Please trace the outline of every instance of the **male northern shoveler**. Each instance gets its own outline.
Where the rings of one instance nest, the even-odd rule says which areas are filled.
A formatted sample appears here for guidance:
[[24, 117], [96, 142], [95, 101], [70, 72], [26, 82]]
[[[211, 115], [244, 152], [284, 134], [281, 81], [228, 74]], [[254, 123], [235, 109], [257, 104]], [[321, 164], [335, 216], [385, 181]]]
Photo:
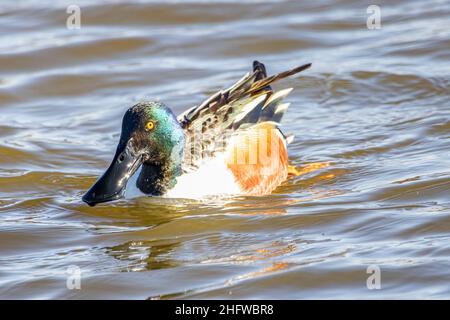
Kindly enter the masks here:
[[287, 145], [291, 139], [283, 134], [278, 126], [289, 104], [282, 103], [283, 99], [293, 88], [274, 92], [270, 85], [275, 81], [308, 69], [312, 64], [306, 64], [284, 72], [268, 77], [263, 63], [256, 61], [253, 64], [253, 72], [247, 74], [227, 90], [219, 91], [201, 104], [186, 111], [177, 118], [169, 108], [159, 102], [141, 102], [128, 109], [123, 118], [120, 140], [113, 161], [106, 171], [83, 197], [83, 201], [92, 206], [98, 203], [115, 200], [124, 196], [128, 181], [133, 175], [137, 189], [148, 195], [166, 195], [178, 197], [186, 197], [184, 192], [193, 190], [198, 186], [203, 186], [207, 194], [225, 193], [247, 195], [262, 195], [270, 193], [286, 179], [290, 168], [288, 164]]

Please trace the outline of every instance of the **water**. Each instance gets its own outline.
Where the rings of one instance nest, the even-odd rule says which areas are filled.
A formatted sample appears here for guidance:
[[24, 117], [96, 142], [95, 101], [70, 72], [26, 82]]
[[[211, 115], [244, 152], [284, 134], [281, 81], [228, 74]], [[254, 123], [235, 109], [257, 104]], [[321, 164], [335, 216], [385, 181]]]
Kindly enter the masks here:
[[[450, 5], [448, 1], [380, 1], [382, 28], [376, 31], [366, 28], [368, 2], [354, 1], [189, 1], [76, 1], [81, 8], [81, 30], [66, 29], [66, 7], [74, 1], [34, 1], [1, 1], [0, 11], [0, 297], [36, 299], [97, 298], [290, 298], [450, 298], [450, 117], [449, 94], [450, 70]], [[108, 165], [117, 143], [122, 115], [129, 106], [143, 99], [161, 99], [178, 114], [220, 88], [228, 86], [248, 71], [254, 58], [266, 63], [270, 74], [312, 61], [312, 69], [274, 86], [295, 88], [286, 101], [292, 103], [284, 122], [284, 131], [297, 134], [289, 152], [292, 160], [305, 174], [290, 180], [268, 197], [196, 200], [138, 198], [90, 208], [79, 200], [82, 195]], [[381, 271], [381, 290], [367, 290], [368, 265], [378, 266]], [[81, 271], [81, 290], [67, 290], [68, 266], [78, 266]]]

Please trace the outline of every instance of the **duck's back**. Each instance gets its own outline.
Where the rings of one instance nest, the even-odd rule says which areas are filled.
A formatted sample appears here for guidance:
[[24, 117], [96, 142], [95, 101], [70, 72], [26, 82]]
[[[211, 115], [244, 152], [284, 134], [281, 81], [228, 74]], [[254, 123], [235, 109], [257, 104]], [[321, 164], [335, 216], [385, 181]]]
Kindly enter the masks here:
[[[277, 80], [294, 74], [308, 68], [310, 63], [273, 76], [267, 77], [264, 65], [256, 61], [253, 65], [253, 72], [245, 75], [242, 79], [226, 90], [219, 91], [200, 105], [192, 108], [180, 115], [178, 119], [184, 130], [186, 142], [183, 163], [184, 176], [178, 178], [178, 184], [186, 183], [186, 176], [201, 172], [210, 163], [221, 161], [224, 165], [215, 170], [226, 170], [228, 173], [210, 171], [208, 179], [217, 179], [221, 175], [231, 175], [235, 185], [226, 189], [240, 194], [257, 195], [267, 194], [271, 192], [286, 179], [288, 171], [287, 139], [278, 126], [289, 105], [281, 101], [293, 89], [287, 89], [276, 92], [272, 90], [270, 84]], [[216, 180], [216, 184], [232, 183], [226, 177], [224, 181]], [[196, 182], [202, 184], [201, 180]]]

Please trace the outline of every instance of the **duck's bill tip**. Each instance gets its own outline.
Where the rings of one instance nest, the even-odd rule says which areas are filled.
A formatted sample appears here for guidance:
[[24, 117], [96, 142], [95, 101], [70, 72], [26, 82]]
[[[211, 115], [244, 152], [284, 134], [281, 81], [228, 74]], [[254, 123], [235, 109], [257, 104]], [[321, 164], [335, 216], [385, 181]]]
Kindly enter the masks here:
[[110, 196], [105, 196], [97, 197], [90, 191], [89, 191], [82, 197], [82, 201], [89, 205], [91, 207], [93, 207], [98, 204], [112, 201], [120, 199], [122, 196], [121, 194], [117, 194]]
[[122, 198], [126, 189], [126, 186], [129, 179], [141, 165], [143, 160], [142, 154], [136, 155], [127, 148], [119, 147], [113, 160], [109, 167], [105, 172], [86, 193], [82, 198], [83, 201], [90, 206], [95, 206], [96, 204], [113, 201]]
[[98, 203], [93, 201], [92, 201], [86, 197], [86, 195], [82, 197], [82, 201], [91, 207], [93, 207]]

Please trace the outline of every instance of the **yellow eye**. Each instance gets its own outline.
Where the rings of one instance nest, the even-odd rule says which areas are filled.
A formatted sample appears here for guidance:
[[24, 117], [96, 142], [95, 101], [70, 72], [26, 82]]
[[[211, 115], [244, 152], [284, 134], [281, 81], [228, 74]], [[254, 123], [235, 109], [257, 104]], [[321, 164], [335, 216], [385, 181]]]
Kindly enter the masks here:
[[153, 121], [149, 121], [148, 123], [147, 121], [146, 128], [148, 130], [153, 130], [155, 126], [155, 123]]

